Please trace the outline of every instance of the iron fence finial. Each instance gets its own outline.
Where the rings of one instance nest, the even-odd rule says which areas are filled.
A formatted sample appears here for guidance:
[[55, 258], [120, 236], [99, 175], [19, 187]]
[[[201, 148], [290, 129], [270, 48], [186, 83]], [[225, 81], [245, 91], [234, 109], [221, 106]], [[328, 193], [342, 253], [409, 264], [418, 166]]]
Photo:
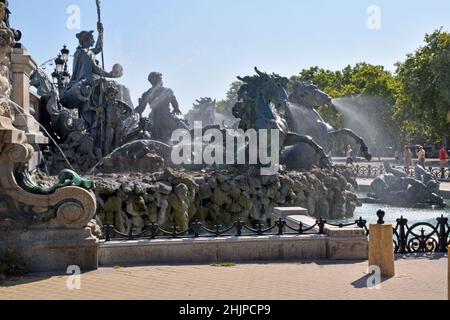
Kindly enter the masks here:
[[382, 225], [385, 223], [384, 218], [386, 214], [383, 210], [379, 210], [378, 209], [377, 214], [378, 219], [377, 224]]

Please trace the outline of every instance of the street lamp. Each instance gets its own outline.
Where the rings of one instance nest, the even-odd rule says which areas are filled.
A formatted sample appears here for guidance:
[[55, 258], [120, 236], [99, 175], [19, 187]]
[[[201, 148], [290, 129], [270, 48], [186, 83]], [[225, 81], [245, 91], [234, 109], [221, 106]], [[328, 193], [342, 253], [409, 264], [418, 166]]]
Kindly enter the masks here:
[[64, 68], [64, 72], [62, 74], [62, 81], [64, 86], [67, 86], [69, 84], [71, 76], [69, 72], [68, 73], [67, 63]]
[[51, 74], [53, 81], [53, 83], [58, 83], [59, 77], [59, 73], [55, 71]]
[[66, 45], [64, 45], [62, 50], [61, 51], [61, 55], [62, 61], [63, 59], [66, 63], [69, 59], [69, 57], [70, 51], [68, 50]]
[[68, 70], [68, 61], [70, 57], [70, 51], [68, 50], [66, 45], [64, 45], [56, 59], [51, 59], [44, 63], [44, 65], [49, 63], [53, 61], [55, 65], [55, 68], [51, 75], [53, 80], [53, 84], [57, 87], [60, 92], [65, 89], [70, 82], [71, 76]]
[[61, 73], [63, 72], [65, 64], [66, 63], [62, 58], [61, 53], [55, 60], [56, 72]]

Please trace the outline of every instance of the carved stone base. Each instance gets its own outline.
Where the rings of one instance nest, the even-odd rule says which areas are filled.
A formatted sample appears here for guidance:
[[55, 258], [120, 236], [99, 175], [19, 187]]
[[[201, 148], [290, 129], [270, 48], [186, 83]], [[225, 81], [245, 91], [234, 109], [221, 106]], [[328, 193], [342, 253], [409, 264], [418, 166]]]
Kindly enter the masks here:
[[14, 123], [15, 127], [21, 130], [26, 132], [27, 139], [27, 143], [34, 145], [41, 145], [49, 143], [49, 139], [43, 135], [43, 133], [39, 131], [40, 129], [39, 125], [36, 121], [33, 116], [25, 114], [17, 114]]
[[24, 132], [13, 127], [11, 119], [0, 115], [0, 145], [5, 144], [19, 143], [23, 143], [25, 141], [26, 137], [25, 132]]
[[97, 238], [92, 235], [90, 227], [85, 229], [67, 230], [34, 229], [25, 231], [19, 230], [0, 232], [0, 253], [4, 253], [8, 252], [17, 256], [20, 260], [24, 262], [29, 272], [45, 272], [58, 271], [63, 272], [70, 266], [74, 265], [79, 267], [82, 272], [98, 269], [98, 257], [97, 252], [99, 243]]
[[66, 271], [68, 266], [74, 265], [78, 266], [83, 270], [92, 270], [98, 267], [97, 251], [98, 247], [98, 238], [93, 236], [89, 224], [95, 215], [96, 209], [95, 195], [89, 190], [76, 186], [74, 181], [69, 181], [68, 185], [48, 192], [37, 185], [25, 184], [22, 176], [18, 175], [18, 166], [29, 161], [34, 151], [30, 145], [24, 144], [0, 144], [1, 148], [0, 153], [0, 259], [11, 253], [16, 257], [24, 262], [29, 272], [54, 271]]

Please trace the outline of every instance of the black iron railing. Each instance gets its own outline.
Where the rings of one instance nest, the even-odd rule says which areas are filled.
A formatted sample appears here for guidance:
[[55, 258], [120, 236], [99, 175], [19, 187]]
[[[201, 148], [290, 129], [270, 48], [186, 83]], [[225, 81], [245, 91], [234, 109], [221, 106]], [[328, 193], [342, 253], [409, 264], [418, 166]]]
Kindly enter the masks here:
[[[267, 227], [261, 223], [254, 226], [249, 226], [239, 220], [226, 228], [219, 225], [214, 226], [214, 229], [208, 229], [202, 223], [198, 221], [193, 222], [186, 230], [179, 231], [179, 227], [174, 225], [168, 230], [164, 229], [160, 226], [154, 223], [148, 226], [138, 233], [134, 233], [134, 229], [130, 228], [129, 233], [123, 233], [119, 231], [112, 226], [104, 226], [103, 231], [104, 241], [109, 242], [115, 240], [139, 240], [203, 238], [208, 237], [224, 237], [261, 236], [276, 235], [280, 236], [287, 235], [325, 235], [327, 226], [342, 228], [354, 227], [363, 229], [367, 237], [370, 237], [370, 232], [367, 221], [361, 218], [352, 223], [348, 223], [332, 224], [320, 218], [315, 221], [315, 224], [311, 226], [300, 223], [296, 228], [282, 219], [277, 220], [273, 225]], [[450, 242], [449, 236], [450, 232], [449, 219], [443, 216], [436, 219], [436, 224], [425, 222], [409, 225], [408, 220], [402, 217], [397, 220], [393, 229], [395, 253], [401, 254], [416, 253], [446, 253]], [[383, 212], [378, 211], [379, 219], [378, 223], [384, 223], [380, 217]]]
[[448, 218], [442, 216], [437, 219], [437, 224], [426, 223], [428, 222], [417, 223], [410, 226], [407, 219], [401, 218], [397, 220], [396, 226], [394, 228], [394, 238], [395, 252], [400, 254], [417, 253], [446, 253], [447, 249], [450, 244], [449, 237], [449, 229]]
[[[384, 166], [378, 166], [366, 165], [368, 166], [355, 165], [355, 166], [345, 168], [345, 169], [341, 167], [337, 167], [337, 171], [350, 170], [358, 177], [361, 178], [373, 178], [377, 177], [386, 173]], [[435, 179], [443, 181], [450, 181], [450, 168], [442, 168], [430, 167], [426, 169]], [[414, 169], [402, 168], [409, 176], [414, 177], [415, 173]], [[401, 167], [393, 167], [395, 168], [399, 168]]]
[[[296, 228], [289, 226], [285, 220], [280, 219], [267, 228], [264, 224], [257, 224], [254, 226], [249, 226], [240, 220], [237, 221], [230, 226], [226, 228], [220, 225], [215, 225], [213, 229], [206, 228], [201, 222], [197, 221], [194, 222], [186, 229], [181, 232], [179, 227], [173, 224], [169, 231], [160, 226], [154, 223], [144, 228], [138, 233], [134, 233], [135, 229], [130, 228], [128, 233], [123, 233], [119, 231], [112, 226], [104, 226], [103, 231], [104, 239], [106, 242], [114, 240], [158, 239], [171, 238], [189, 238], [212, 237], [227, 237], [234, 236], [238, 237], [245, 236], [284, 235], [310, 235], [314, 234], [319, 235], [325, 234], [325, 228], [327, 221], [320, 218], [316, 220], [315, 224], [311, 226], [307, 226], [302, 223]], [[357, 225], [355, 223], [350, 225]]]

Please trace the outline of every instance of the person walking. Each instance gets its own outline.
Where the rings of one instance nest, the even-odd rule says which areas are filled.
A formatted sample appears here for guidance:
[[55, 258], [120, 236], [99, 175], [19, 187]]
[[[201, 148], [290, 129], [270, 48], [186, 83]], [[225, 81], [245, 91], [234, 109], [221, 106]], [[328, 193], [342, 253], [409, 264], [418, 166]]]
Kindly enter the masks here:
[[354, 163], [353, 156], [353, 151], [351, 146], [349, 145], [348, 145], [346, 153], [346, 159], [347, 157], [346, 164], [352, 166], [353, 166], [353, 161]]
[[406, 145], [405, 147], [404, 154], [404, 158], [405, 164], [404, 162], [405, 167], [405, 171], [409, 176], [410, 170], [411, 166], [412, 168], [413, 162], [412, 164], [413, 154], [410, 148]]
[[444, 145], [440, 150], [439, 153], [440, 164], [441, 174], [441, 178], [444, 179], [445, 177], [445, 169], [447, 165], [447, 160], [449, 157], [448, 153]]
[[397, 164], [399, 164], [400, 160], [400, 153], [397, 149], [394, 154], [395, 162]]
[[423, 146], [419, 146], [419, 148], [417, 152], [418, 160], [419, 165], [421, 165], [425, 170], [426, 153], [426, 152]]

